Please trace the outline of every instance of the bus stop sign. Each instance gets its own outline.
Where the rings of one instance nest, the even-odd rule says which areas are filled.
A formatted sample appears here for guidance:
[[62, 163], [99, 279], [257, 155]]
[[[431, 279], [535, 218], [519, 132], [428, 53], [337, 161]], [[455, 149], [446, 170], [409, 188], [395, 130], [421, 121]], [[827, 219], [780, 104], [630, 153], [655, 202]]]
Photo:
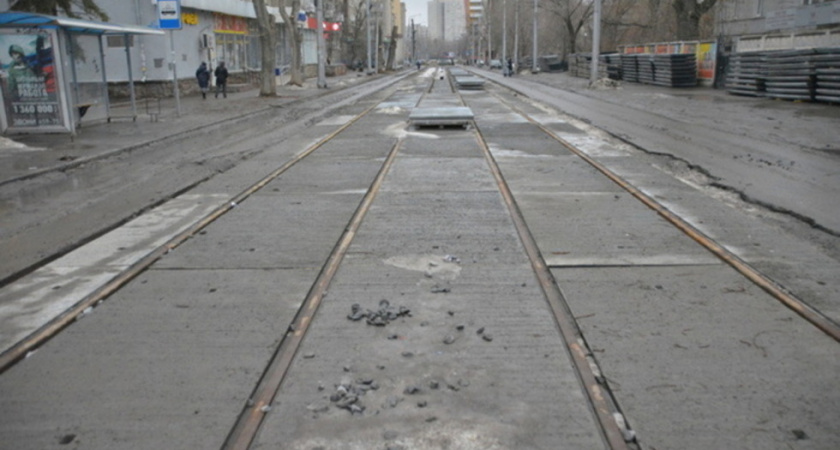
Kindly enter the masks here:
[[182, 29], [181, 22], [180, 0], [158, 0], [157, 4], [159, 23], [159, 29]]

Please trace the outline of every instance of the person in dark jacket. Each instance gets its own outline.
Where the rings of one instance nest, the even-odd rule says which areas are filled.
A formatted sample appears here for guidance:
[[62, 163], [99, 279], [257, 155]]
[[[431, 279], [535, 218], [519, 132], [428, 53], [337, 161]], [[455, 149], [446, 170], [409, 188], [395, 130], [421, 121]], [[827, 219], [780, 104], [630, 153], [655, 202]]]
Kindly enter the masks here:
[[195, 74], [200, 90], [202, 94], [202, 98], [206, 99], [206, 93], [209, 91], [210, 73], [205, 62], [202, 62], [197, 70]]
[[220, 62], [216, 68], [214, 72], [216, 79], [216, 86], [215, 97], [218, 98], [220, 90], [226, 99], [226, 84], [228, 76], [228, 71], [226, 67], [224, 62]]

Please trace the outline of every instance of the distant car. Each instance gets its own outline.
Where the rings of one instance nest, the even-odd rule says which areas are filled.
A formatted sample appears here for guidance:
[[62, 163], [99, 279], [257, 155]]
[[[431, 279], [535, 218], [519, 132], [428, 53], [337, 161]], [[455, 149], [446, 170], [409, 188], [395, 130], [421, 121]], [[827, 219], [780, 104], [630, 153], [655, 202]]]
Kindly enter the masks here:
[[495, 60], [491, 60], [489, 67], [491, 69], [501, 69], [504, 67], [503, 66], [500, 60], [493, 59]]

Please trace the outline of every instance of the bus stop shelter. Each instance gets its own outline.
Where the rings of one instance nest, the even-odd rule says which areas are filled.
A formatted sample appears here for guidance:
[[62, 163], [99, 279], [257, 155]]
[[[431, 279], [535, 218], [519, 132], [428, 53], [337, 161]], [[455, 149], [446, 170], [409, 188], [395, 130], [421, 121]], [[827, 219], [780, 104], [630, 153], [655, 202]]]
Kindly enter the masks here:
[[[116, 24], [23, 12], [8, 11], [0, 13], [0, 91], [3, 107], [0, 111], [0, 130], [3, 134], [68, 132], [72, 135], [76, 134], [82, 117], [90, 107], [104, 105], [106, 120], [111, 121], [111, 107], [107, 86], [108, 80], [103, 38], [110, 35], [122, 36], [125, 49], [132, 119], [137, 119], [136, 99], [131, 64], [131, 35], [165, 35], [162, 30], [141, 26]], [[80, 82], [77, 70], [80, 47], [73, 39], [90, 36], [98, 42], [101, 79], [92, 84]]]

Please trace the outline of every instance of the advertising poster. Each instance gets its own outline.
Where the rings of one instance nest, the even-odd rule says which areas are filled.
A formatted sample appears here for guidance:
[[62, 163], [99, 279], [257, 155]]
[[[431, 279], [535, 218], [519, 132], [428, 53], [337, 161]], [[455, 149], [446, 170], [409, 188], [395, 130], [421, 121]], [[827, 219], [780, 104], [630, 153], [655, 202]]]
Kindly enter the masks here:
[[717, 47], [716, 43], [710, 42], [700, 44], [696, 53], [698, 68], [698, 78], [703, 81], [710, 82], [714, 81], [716, 70], [716, 63], [717, 55], [716, 51]]
[[0, 33], [0, 80], [6, 124], [8, 128], [19, 129], [32, 129], [40, 127], [65, 127], [60, 101], [60, 84], [57, 78], [53, 37], [52, 33], [32, 31], [24, 33]]

